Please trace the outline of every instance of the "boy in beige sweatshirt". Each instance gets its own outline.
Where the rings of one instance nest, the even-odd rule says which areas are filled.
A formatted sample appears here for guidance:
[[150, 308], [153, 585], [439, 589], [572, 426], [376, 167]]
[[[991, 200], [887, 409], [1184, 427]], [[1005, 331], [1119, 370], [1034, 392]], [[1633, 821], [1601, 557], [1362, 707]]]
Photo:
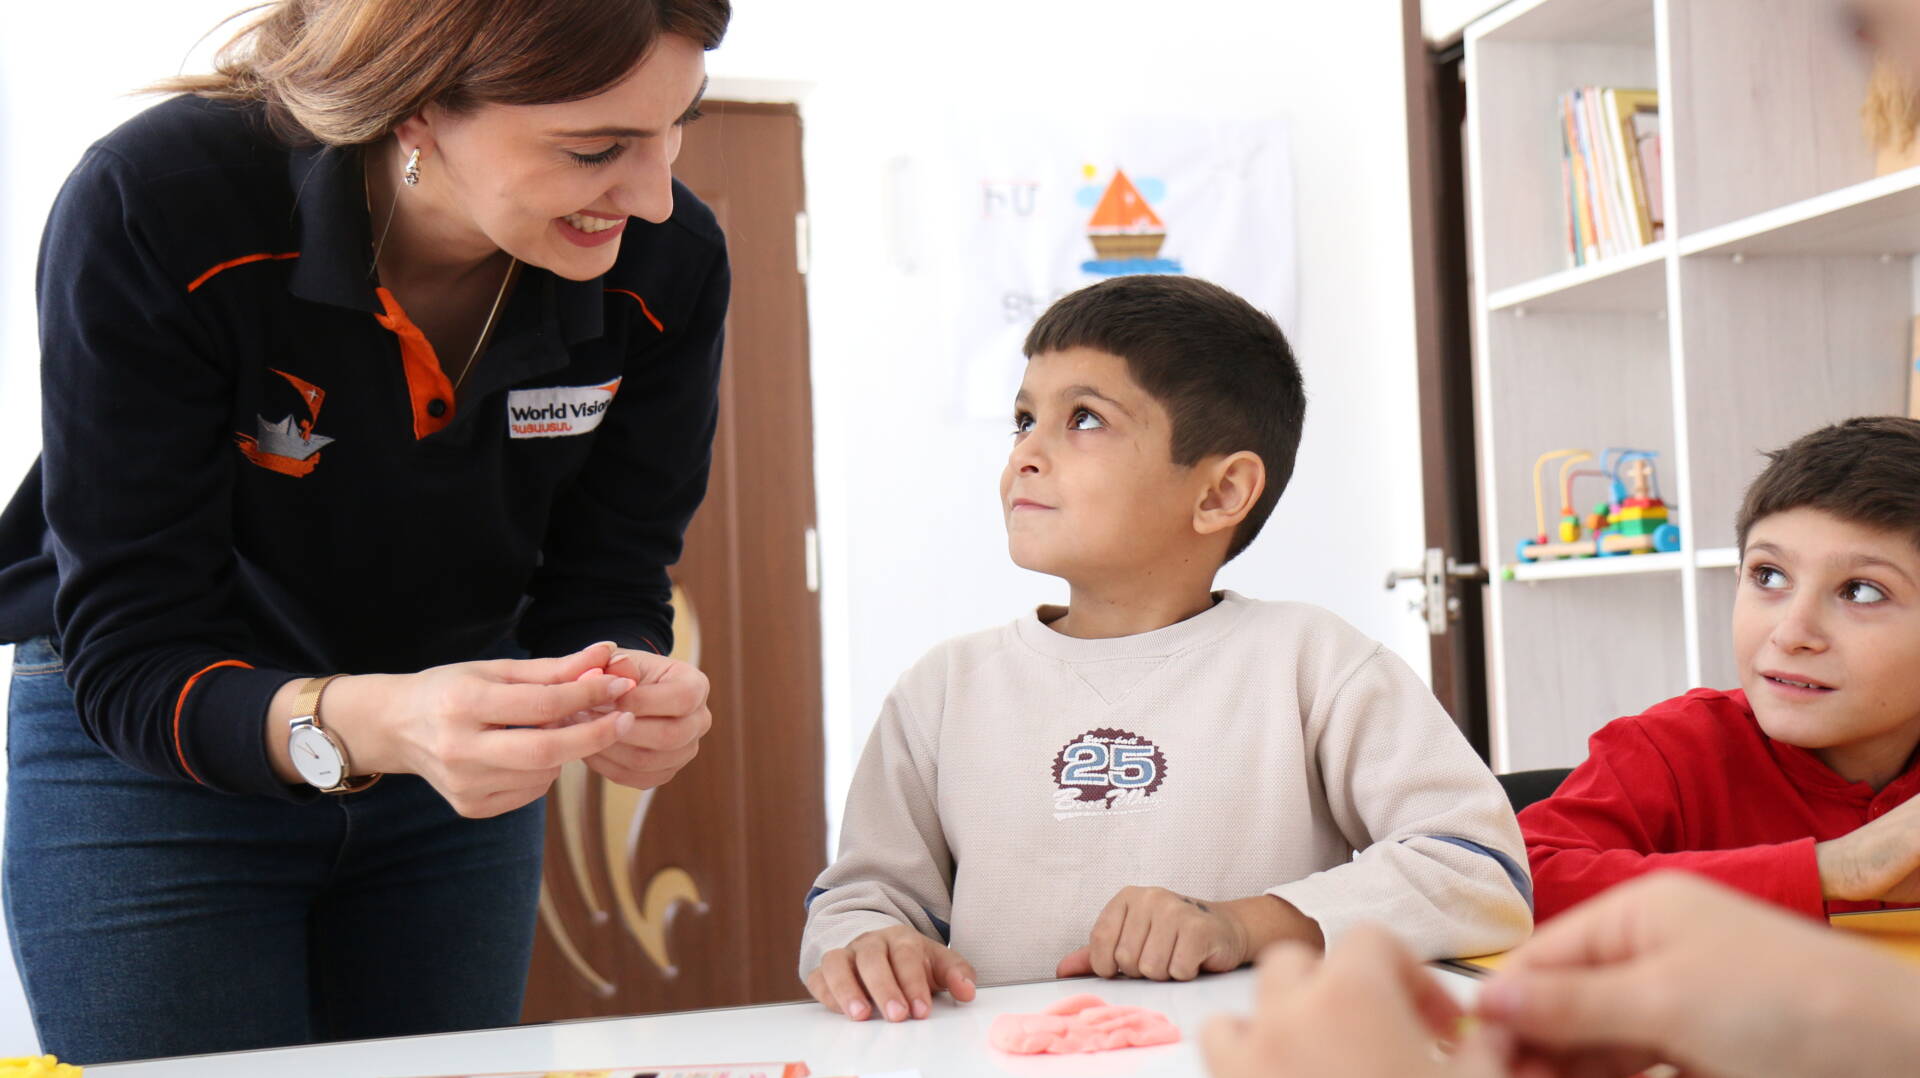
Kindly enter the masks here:
[[799, 972], [817, 1000], [852, 1019], [926, 1017], [935, 991], [970, 1000], [975, 985], [1083, 974], [1182, 980], [1243, 965], [1267, 944], [1289, 938], [1324, 945], [1361, 920], [1384, 923], [1422, 957], [1475, 955], [1514, 947], [1532, 927], [1525, 847], [1502, 790], [1424, 685], [1401, 660], [1330, 612], [1306, 604], [1257, 601], [1211, 588], [1219, 566], [1249, 545], [1292, 474], [1306, 404], [1299, 370], [1284, 335], [1268, 317], [1226, 290], [1186, 276], [1124, 276], [1062, 298], [1032, 328], [1001, 492], [1013, 561], [1069, 582], [1070, 603], [938, 646], [904, 675], [886, 702], [850, 787], [839, 855], [811, 892]]

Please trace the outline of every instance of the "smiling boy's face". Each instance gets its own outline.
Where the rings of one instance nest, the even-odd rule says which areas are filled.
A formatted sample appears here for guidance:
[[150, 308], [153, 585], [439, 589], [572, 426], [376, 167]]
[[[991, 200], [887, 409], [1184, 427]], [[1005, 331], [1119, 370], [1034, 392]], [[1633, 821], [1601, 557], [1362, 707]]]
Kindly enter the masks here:
[[1896, 775], [1920, 742], [1920, 553], [1909, 536], [1854, 524], [1817, 509], [1802, 507], [1762, 517], [1749, 529], [1733, 615], [1734, 645], [1742, 684], [1763, 730], [1774, 739], [1812, 750], [1839, 773], [1857, 781]]
[[1015, 440], [999, 485], [1011, 556], [1019, 566], [1085, 584], [1122, 579], [1195, 556], [1223, 557], [1207, 554], [1197, 544], [1193, 510], [1204, 492], [1205, 478], [1195, 469], [1171, 461], [1172, 423], [1165, 408], [1134, 381], [1123, 359], [1088, 347], [1032, 356], [1015, 403]]

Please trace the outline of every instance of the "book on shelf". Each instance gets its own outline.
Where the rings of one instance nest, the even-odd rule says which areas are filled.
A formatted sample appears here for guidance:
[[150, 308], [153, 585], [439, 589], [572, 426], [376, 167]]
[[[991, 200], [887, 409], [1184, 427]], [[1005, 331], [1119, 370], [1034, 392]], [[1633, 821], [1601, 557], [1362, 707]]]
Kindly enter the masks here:
[[1559, 105], [1566, 246], [1571, 266], [1581, 266], [1631, 251], [1661, 238], [1664, 232], [1657, 91], [1584, 86], [1561, 95]]

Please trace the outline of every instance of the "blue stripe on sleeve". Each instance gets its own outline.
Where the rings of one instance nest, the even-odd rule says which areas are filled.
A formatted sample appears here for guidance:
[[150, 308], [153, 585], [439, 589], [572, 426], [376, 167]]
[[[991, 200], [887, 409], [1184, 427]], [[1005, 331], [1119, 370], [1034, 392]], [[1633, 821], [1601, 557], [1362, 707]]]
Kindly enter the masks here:
[[923, 907], [923, 912], [928, 918], [938, 933], [942, 944], [951, 944], [951, 928], [948, 922], [942, 920]]
[[1534, 909], [1534, 895], [1530, 877], [1515, 861], [1506, 854], [1461, 837], [1442, 835], [1430, 835], [1426, 837], [1489, 857], [1497, 862], [1525, 901], [1530, 911]]

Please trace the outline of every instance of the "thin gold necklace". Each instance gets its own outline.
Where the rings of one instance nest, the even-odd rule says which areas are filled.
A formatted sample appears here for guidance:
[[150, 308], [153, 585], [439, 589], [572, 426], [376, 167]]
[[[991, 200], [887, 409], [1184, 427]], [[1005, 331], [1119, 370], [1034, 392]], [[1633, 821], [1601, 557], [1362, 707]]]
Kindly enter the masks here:
[[[520, 262], [509, 254], [509, 263], [474, 346], [451, 385], [455, 396], [475, 362], [490, 340], [496, 318], [512, 283], [517, 277]], [[396, 190], [380, 235], [374, 244], [373, 261], [368, 275], [377, 279], [378, 261], [398, 206], [399, 194]], [[372, 215], [370, 184], [365, 157], [363, 153], [363, 191], [370, 222]]]

